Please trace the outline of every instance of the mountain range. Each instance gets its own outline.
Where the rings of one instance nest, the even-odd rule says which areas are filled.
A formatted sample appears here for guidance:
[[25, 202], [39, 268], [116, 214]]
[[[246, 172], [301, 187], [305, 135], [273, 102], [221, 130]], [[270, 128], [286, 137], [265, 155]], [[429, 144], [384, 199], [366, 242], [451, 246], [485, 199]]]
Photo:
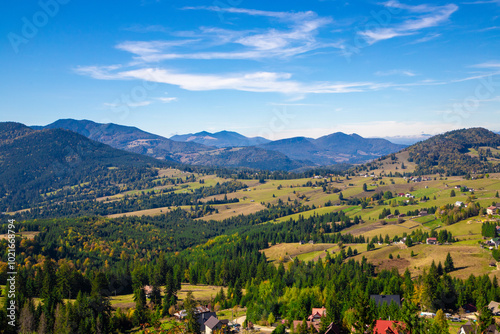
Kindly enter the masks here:
[[2, 203], [2, 209], [16, 210], [19, 205], [38, 201], [40, 196], [70, 185], [86, 184], [92, 179], [102, 179], [113, 169], [127, 170], [144, 167], [166, 167], [178, 164], [163, 162], [147, 156], [116, 149], [104, 144], [94, 141], [74, 132], [62, 129], [54, 129], [34, 130], [20, 123], [6, 122], [0, 124], [0, 203]]
[[399, 150], [406, 146], [394, 144], [384, 139], [367, 139], [355, 134], [347, 135], [339, 132], [316, 139], [301, 137], [297, 137], [273, 141], [260, 137], [249, 138], [235, 132], [225, 131], [214, 133], [204, 132], [182, 135], [175, 135], [169, 139], [164, 137], [146, 132], [137, 128], [113, 124], [101, 124], [86, 120], [62, 119], [46, 126], [33, 126], [32, 129], [55, 129], [60, 128], [76, 132], [88, 138], [108, 145], [115, 148], [146, 155], [159, 159], [188, 164], [199, 165], [233, 167], [243, 167], [272, 170], [291, 170], [304, 167], [325, 166], [341, 163], [362, 163]]
[[203, 131], [193, 134], [175, 135], [169, 138], [172, 140], [182, 142], [193, 142], [209, 146], [212, 146], [220, 148], [229, 147], [239, 147], [254, 146], [264, 144], [271, 141], [262, 137], [246, 137], [236, 132], [230, 131], [222, 131], [214, 133]]

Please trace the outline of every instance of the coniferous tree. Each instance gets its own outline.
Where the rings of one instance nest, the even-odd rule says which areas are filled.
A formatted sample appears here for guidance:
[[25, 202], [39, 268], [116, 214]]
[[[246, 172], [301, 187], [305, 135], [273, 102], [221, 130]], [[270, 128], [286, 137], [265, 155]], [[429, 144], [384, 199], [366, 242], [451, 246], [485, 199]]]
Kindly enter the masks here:
[[187, 331], [190, 333], [197, 333], [199, 332], [199, 328], [200, 326], [196, 318], [195, 311], [196, 304], [191, 291], [188, 291], [186, 298], [184, 301], [184, 307], [187, 313]]
[[449, 252], [448, 252], [444, 265], [444, 271], [447, 273], [451, 272], [455, 269], [454, 266], [453, 260]]

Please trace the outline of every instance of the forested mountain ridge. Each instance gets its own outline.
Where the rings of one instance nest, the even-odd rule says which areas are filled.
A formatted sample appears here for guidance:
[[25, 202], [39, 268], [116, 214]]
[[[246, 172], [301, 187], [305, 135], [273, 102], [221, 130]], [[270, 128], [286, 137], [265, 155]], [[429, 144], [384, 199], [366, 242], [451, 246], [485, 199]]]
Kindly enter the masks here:
[[175, 135], [169, 138], [172, 140], [184, 142], [194, 142], [205, 145], [219, 147], [219, 148], [226, 147], [236, 147], [253, 146], [263, 144], [270, 142], [271, 141], [262, 137], [247, 137], [240, 134], [236, 132], [223, 130], [215, 133], [211, 133], [206, 131], [196, 133], [192, 133], [183, 135]]
[[89, 138], [109, 145], [113, 147], [158, 158], [187, 164], [230, 167], [244, 167], [265, 170], [291, 170], [304, 167], [326, 166], [341, 163], [361, 163], [378, 158], [383, 155], [399, 151], [404, 145], [394, 144], [384, 139], [364, 138], [356, 134], [348, 135], [340, 132], [321, 137], [317, 139], [297, 137], [274, 141], [270, 141], [261, 137], [246, 137], [238, 133], [230, 131], [221, 131], [216, 133], [202, 132], [184, 135], [176, 135], [169, 139], [143, 131], [134, 127], [123, 126], [111, 123], [107, 124], [101, 124], [86, 120], [63, 119], [42, 127], [33, 125], [33, 129], [52, 128], [62, 128], [77, 132]]
[[291, 170], [308, 165], [303, 163], [294, 161], [281, 153], [252, 147], [244, 147], [236, 149], [210, 147], [194, 142], [184, 142], [172, 140], [143, 131], [137, 128], [119, 125], [111, 123], [107, 124], [101, 124], [86, 120], [63, 119], [43, 127], [33, 126], [34, 129], [51, 128], [49, 129], [61, 128], [76, 132], [89, 138], [106, 144], [112, 147], [161, 159], [170, 160], [186, 164], [209, 166], [236, 167], [243, 167], [268, 170]]
[[[87, 138], [74, 132], [60, 129], [34, 130], [18, 123], [0, 123], [0, 211], [11, 211], [26, 207], [29, 203], [33, 204], [43, 200], [44, 194], [50, 193], [64, 187], [74, 186], [83, 183], [100, 180], [114, 176], [117, 183], [125, 176], [121, 173], [128, 169], [130, 175], [149, 173], [146, 169], [153, 166], [171, 166], [172, 164], [137, 154], [115, 149]], [[104, 183], [96, 186], [106, 187]]]
[[434, 136], [424, 141], [415, 144], [407, 148], [409, 155], [408, 161], [418, 164], [414, 173], [421, 174], [425, 174], [440, 173], [454, 175], [464, 175], [470, 173], [490, 172], [500, 170], [497, 161], [500, 157], [497, 151], [500, 146], [500, 135], [483, 128], [472, 128], [468, 129], [455, 130]]
[[175, 154], [180, 154], [191, 153], [210, 150], [207, 146], [195, 143], [185, 143], [173, 141], [164, 137], [149, 133], [134, 127], [119, 125], [111, 123], [105, 124], [98, 123], [87, 120], [62, 119], [45, 126], [32, 128], [54, 129], [61, 128], [78, 133], [88, 138], [108, 145], [112, 147], [141, 154], [146, 154], [159, 159], [176, 160]]
[[311, 161], [316, 165], [330, 165], [343, 162], [348, 163], [360, 163], [368, 161], [390, 153], [397, 152], [406, 146], [392, 143], [387, 140], [378, 138], [364, 138], [356, 134], [347, 135], [341, 132], [337, 132], [316, 139], [303, 137], [296, 137], [274, 141], [263, 145], [259, 145], [259, 147], [280, 152], [285, 154], [293, 159]]

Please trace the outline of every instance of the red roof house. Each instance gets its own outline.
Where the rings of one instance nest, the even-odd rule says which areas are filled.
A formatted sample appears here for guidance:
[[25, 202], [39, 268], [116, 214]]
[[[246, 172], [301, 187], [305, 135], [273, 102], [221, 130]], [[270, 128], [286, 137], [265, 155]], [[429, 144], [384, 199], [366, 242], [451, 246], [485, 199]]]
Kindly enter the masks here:
[[374, 334], [399, 334], [397, 327], [401, 327], [405, 326], [397, 321], [383, 320], [377, 320], [375, 325], [373, 331]]

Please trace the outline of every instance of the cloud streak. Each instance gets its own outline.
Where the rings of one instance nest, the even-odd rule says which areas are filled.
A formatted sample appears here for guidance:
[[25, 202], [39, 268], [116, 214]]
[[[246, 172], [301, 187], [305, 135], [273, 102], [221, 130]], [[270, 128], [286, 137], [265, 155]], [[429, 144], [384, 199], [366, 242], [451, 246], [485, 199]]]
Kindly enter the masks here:
[[[407, 12], [414, 17], [408, 18], [403, 22], [387, 27], [381, 27], [369, 30], [358, 32], [366, 41], [370, 45], [377, 43], [377, 42], [398, 37], [418, 34], [420, 30], [438, 26], [448, 21], [448, 20], [453, 13], [458, 10], [458, 6], [451, 4], [441, 6], [421, 5], [414, 6], [403, 4], [396, 0], [392, 0], [384, 3], [384, 7], [393, 8]], [[420, 41], [426, 41], [425, 38]]]
[[302, 83], [297, 81], [291, 80], [292, 75], [288, 73], [264, 72], [255, 72], [227, 74], [192, 74], [160, 68], [147, 68], [124, 71], [119, 71], [112, 73], [108, 72], [106, 68], [100, 69], [94, 66], [86, 68], [81, 67], [77, 69], [78, 73], [83, 75], [87, 75], [97, 79], [103, 79], [110, 80], [114, 79], [121, 80], [133, 79], [174, 85], [186, 90], [192, 91], [235, 90], [251, 92], [261, 92], [291, 94], [307, 94], [311, 93], [324, 94], [347, 93], [360, 92], [385, 88], [391, 85], [371, 82], [328, 82]]
[[[320, 17], [313, 11], [301, 12], [277, 12], [237, 8], [203, 7], [184, 7], [183, 10], [203, 10], [272, 18], [284, 24], [286, 28], [272, 28], [254, 29], [241, 31], [206, 27], [200, 27], [196, 32], [178, 32], [173, 35], [192, 38], [173, 41], [128, 41], [118, 44], [116, 48], [134, 54], [135, 61], [141, 61], [147, 63], [176, 59], [243, 59], [286, 58], [307, 53], [314, 50], [325, 48], [341, 48], [340, 43], [318, 41], [317, 36], [319, 30], [330, 24], [333, 19], [326, 17]], [[196, 47], [196, 52], [176, 51], [177, 47], [188, 47], [190, 44]], [[224, 45], [229, 51], [207, 51], [214, 45]]]

